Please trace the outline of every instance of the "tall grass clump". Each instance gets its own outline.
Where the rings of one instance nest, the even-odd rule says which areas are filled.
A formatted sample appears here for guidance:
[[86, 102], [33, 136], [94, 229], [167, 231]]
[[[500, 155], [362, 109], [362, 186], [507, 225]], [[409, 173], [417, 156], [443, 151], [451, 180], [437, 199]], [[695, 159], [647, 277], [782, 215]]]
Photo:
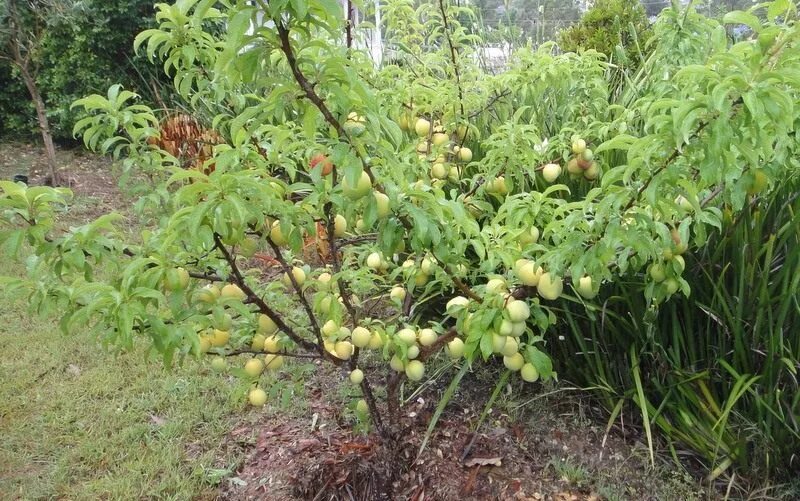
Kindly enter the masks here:
[[645, 429], [658, 428], [669, 441], [673, 452], [690, 448], [707, 468], [712, 479], [733, 470], [750, 478], [785, 480], [800, 473], [800, 394], [797, 377], [800, 364], [800, 194], [797, 182], [790, 182], [766, 199], [753, 199], [743, 212], [710, 237], [711, 244], [701, 252], [686, 257], [687, 273], [683, 274], [692, 287], [690, 297], [676, 296], [661, 305], [648, 304], [643, 298], [644, 278], [630, 275], [626, 281], [610, 286], [602, 301], [595, 308], [568, 307], [566, 336], [562, 348], [562, 374], [597, 390], [608, 407], [619, 413], [623, 402], [633, 402], [646, 420]]

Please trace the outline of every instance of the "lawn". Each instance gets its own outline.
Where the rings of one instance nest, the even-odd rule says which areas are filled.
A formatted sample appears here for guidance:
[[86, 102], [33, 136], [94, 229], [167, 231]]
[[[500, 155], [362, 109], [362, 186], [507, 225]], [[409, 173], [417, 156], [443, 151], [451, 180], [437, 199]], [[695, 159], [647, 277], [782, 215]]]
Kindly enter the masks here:
[[[2, 295], [0, 299], [0, 341], [5, 348], [0, 364], [0, 376], [4, 382], [0, 390], [0, 493], [11, 498], [122, 499], [160, 498], [165, 499], [214, 498], [219, 480], [236, 468], [240, 449], [224, 439], [236, 421], [235, 412], [242, 404], [233, 382], [212, 373], [193, 361], [170, 371], [143, 349], [116, 355], [100, 347], [88, 332], [67, 337], [60, 333], [54, 318], [39, 318], [29, 315], [23, 298], [13, 298]], [[0, 275], [19, 271], [2, 265]]]

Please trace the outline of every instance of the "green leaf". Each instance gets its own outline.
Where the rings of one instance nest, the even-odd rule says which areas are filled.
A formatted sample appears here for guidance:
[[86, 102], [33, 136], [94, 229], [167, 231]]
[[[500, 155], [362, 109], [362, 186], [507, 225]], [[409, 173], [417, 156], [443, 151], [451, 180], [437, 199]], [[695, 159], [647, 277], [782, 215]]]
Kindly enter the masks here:
[[761, 30], [762, 26], [757, 16], [747, 12], [739, 11], [734, 11], [726, 14], [723, 18], [723, 24], [740, 24], [747, 25], [754, 33], [758, 33]]

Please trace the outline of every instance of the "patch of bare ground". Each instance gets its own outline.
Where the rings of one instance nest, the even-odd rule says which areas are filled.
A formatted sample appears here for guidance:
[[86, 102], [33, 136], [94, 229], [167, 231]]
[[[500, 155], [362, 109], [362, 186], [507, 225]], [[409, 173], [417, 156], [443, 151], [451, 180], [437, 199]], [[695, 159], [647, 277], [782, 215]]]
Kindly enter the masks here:
[[[657, 457], [656, 467], [650, 466], [648, 452], [637, 429], [627, 427], [624, 433], [616, 428], [606, 438], [605, 427], [591, 415], [596, 412], [583, 396], [537, 395], [515, 383], [512, 394], [500, 397], [477, 432], [475, 428], [492, 388], [481, 382], [484, 378], [468, 376], [461, 383], [462, 390], [444, 412], [424, 452], [416, 457], [441, 390], [430, 390], [404, 408], [399, 441], [388, 447], [374, 434], [353, 432], [353, 418], [341, 393], [330, 390], [336, 383], [329, 380], [342, 377], [320, 368], [307, 386], [323, 390], [309, 390], [306, 412], [290, 417], [267, 410], [255, 419], [247, 455], [237, 473], [222, 487], [222, 498], [236, 500], [445, 500], [546, 500], [569, 501], [605, 499], [670, 500], [700, 499], [707, 496], [690, 476], [664, 457]], [[519, 405], [533, 398], [538, 398], [527, 405]]]
[[[73, 204], [69, 217], [70, 222], [78, 223], [87, 222], [112, 211], [125, 212], [132, 202], [126, 199], [118, 187], [117, 178], [113, 171], [110, 159], [87, 152], [79, 147], [57, 149], [57, 161], [60, 169], [61, 185], [71, 189], [78, 203]], [[46, 154], [40, 145], [26, 142], [0, 142], [0, 179], [11, 180], [16, 175], [27, 175], [29, 185], [41, 185], [49, 183]]]

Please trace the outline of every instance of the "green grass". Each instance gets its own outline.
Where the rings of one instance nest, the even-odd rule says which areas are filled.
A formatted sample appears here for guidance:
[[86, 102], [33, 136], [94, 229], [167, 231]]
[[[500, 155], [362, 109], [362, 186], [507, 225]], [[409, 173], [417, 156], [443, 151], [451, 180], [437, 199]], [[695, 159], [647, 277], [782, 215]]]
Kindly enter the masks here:
[[[160, 360], [148, 357], [144, 348], [114, 355], [98, 345], [89, 333], [67, 337], [61, 334], [54, 319], [31, 317], [22, 299], [0, 295], [0, 341], [3, 347], [0, 370], [0, 498], [19, 499], [61, 498], [70, 499], [192, 499], [215, 498], [219, 479], [235, 469], [239, 449], [224, 440], [236, 421], [236, 413], [243, 405], [241, 386], [228, 378], [213, 374], [192, 360], [168, 372]], [[0, 264], [0, 274], [13, 274], [16, 270]]]

